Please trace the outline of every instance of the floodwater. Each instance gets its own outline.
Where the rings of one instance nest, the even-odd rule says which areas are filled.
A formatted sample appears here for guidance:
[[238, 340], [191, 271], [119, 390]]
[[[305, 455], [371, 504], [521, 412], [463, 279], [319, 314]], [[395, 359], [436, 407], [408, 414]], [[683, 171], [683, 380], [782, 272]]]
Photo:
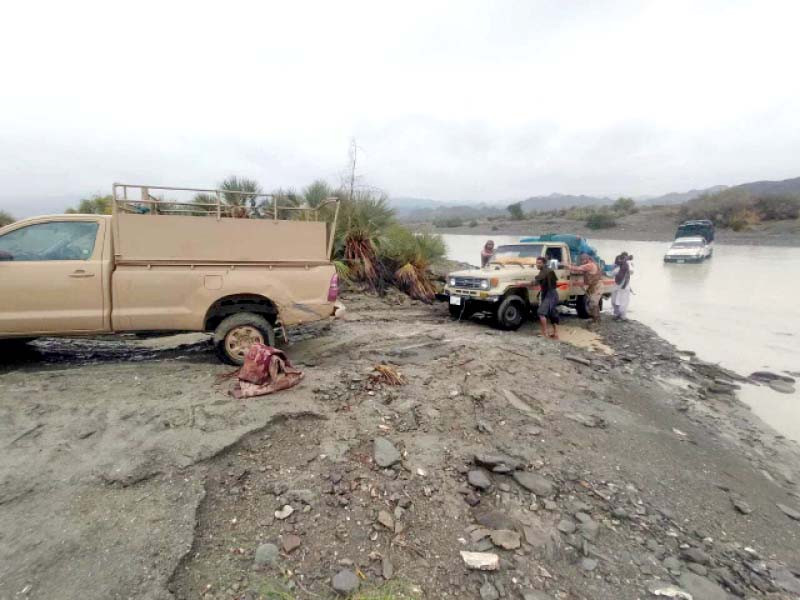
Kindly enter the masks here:
[[[633, 293], [628, 316], [648, 325], [660, 335], [681, 349], [695, 351], [700, 359], [719, 363], [745, 376], [756, 370], [769, 370], [777, 373], [800, 372], [800, 248], [783, 248], [727, 245], [716, 245], [713, 257], [701, 264], [665, 264], [662, 259], [668, 243], [598, 240], [592, 239], [591, 243], [608, 263], [623, 250], [634, 255], [631, 289]], [[779, 432], [800, 442], [800, 393], [782, 394], [764, 386], [744, 385], [738, 396], [751, 406], [754, 412]], [[444, 235], [449, 259], [478, 264], [480, 250], [488, 236]], [[516, 242], [519, 236], [491, 236], [497, 245]]]

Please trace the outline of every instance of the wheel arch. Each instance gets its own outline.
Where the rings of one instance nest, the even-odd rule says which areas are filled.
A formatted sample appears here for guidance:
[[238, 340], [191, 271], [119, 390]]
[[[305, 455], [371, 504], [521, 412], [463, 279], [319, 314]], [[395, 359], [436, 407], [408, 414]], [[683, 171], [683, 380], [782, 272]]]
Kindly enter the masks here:
[[207, 310], [204, 317], [203, 325], [204, 331], [212, 331], [227, 317], [237, 313], [250, 312], [264, 317], [274, 327], [278, 319], [279, 311], [277, 304], [268, 297], [262, 295], [245, 293], [228, 295], [217, 299]]

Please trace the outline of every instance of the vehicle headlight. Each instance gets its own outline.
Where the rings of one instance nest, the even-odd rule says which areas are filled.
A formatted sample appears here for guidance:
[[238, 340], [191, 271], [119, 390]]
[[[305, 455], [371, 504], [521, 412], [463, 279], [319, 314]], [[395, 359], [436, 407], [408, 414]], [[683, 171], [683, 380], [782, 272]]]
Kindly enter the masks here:
[[484, 279], [485, 280], [481, 280], [480, 284], [480, 288], [483, 290], [488, 290], [490, 287], [489, 281]]
[[455, 277], [450, 277], [448, 281], [450, 286], [454, 287], [456, 285], [456, 281]]

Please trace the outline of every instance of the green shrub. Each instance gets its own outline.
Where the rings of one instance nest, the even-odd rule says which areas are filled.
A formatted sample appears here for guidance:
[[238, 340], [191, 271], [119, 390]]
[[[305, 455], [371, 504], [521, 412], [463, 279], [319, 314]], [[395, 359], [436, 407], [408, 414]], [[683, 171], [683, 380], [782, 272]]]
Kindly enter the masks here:
[[474, 219], [469, 222], [469, 226], [470, 228], [474, 228], [478, 226], [478, 222]]
[[523, 220], [525, 216], [522, 206], [521, 202], [517, 202], [507, 206], [507, 209], [510, 215], [513, 220]]
[[15, 218], [10, 215], [7, 211], [0, 210], [0, 228], [15, 222]]
[[597, 229], [612, 228], [616, 226], [617, 224], [614, 217], [610, 212], [603, 211], [599, 211], [590, 215], [587, 219], [585, 223], [586, 226], [591, 229]]
[[788, 196], [765, 196], [757, 199], [754, 204], [755, 210], [762, 220], [780, 220], [797, 219], [800, 215], [800, 198]]
[[618, 215], [623, 216], [638, 212], [638, 208], [635, 204], [635, 202], [632, 198], [624, 197], [619, 197], [611, 206], [611, 210]]

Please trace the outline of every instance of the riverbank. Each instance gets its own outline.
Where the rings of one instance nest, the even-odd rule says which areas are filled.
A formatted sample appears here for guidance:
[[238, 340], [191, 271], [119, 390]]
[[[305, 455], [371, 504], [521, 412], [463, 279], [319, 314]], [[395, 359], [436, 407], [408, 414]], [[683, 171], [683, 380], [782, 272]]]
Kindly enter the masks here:
[[[738, 376], [681, 353], [640, 323], [605, 321], [595, 334], [574, 318], [565, 318], [565, 332], [575, 345], [535, 338], [532, 323], [517, 332], [500, 332], [478, 321], [451, 322], [444, 305], [427, 306], [393, 293], [385, 298], [346, 296], [347, 318], [294, 331], [288, 353], [307, 374], [300, 386], [270, 397], [237, 402], [225, 394], [231, 382], [215, 378], [231, 370], [216, 363], [205, 340], [47, 341], [0, 371], [0, 442], [6, 450], [0, 466], [0, 598], [48, 598], [330, 598], [334, 588], [358, 584], [362, 593], [390, 583], [395, 591], [379, 598], [437, 598], [616, 599], [657, 598], [652, 591], [674, 585], [704, 600], [730, 597], [789, 599], [800, 593], [800, 528], [791, 510], [800, 511], [798, 446], [765, 427], [735, 397]], [[461, 551], [496, 554], [498, 570], [484, 572], [467, 568]], [[375, 364], [390, 363], [407, 381], [397, 387], [373, 378]]]
[[[462, 234], [483, 235], [490, 239], [494, 235], [535, 235], [552, 232], [576, 234], [590, 239], [597, 238], [625, 241], [651, 241], [668, 242], [673, 240], [679, 219], [677, 207], [644, 207], [637, 213], [618, 218], [616, 227], [600, 229], [588, 229], [582, 221], [553, 217], [539, 217], [516, 221], [506, 219], [495, 221], [477, 220], [472, 227], [468, 221], [461, 227], [436, 228], [430, 223], [413, 223], [408, 226], [417, 231], [432, 231], [443, 234]], [[729, 229], [717, 229], [715, 244], [754, 245], [800, 247], [800, 220], [766, 222], [753, 225], [749, 230], [737, 232]]]

